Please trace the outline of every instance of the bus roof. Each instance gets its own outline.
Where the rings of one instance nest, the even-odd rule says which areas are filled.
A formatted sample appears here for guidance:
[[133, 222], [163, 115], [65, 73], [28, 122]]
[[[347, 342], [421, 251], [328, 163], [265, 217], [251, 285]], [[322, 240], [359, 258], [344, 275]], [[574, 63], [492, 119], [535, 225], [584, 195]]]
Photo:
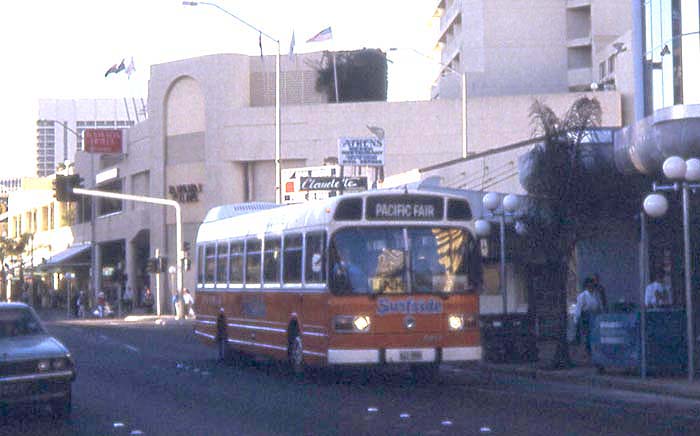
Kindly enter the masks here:
[[207, 214], [197, 233], [197, 242], [216, 241], [236, 237], [251, 235], [261, 235], [265, 233], [281, 233], [287, 229], [326, 225], [332, 220], [337, 206], [340, 201], [350, 198], [379, 196], [403, 194], [407, 195], [438, 196], [463, 199], [467, 200], [465, 196], [455, 192], [445, 192], [445, 190], [428, 188], [411, 188], [405, 186], [395, 188], [381, 189], [347, 194], [327, 199], [287, 205], [281, 205], [273, 203], [244, 203], [220, 206], [212, 208]]

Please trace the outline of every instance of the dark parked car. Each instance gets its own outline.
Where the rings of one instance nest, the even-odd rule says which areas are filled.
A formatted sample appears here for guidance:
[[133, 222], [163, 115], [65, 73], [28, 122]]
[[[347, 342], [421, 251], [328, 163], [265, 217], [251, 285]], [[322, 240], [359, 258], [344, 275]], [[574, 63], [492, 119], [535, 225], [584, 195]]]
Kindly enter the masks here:
[[21, 404], [44, 403], [50, 404], [54, 415], [59, 418], [67, 417], [71, 411], [71, 384], [75, 378], [74, 362], [67, 348], [60, 342], [47, 333], [33, 309], [24, 303], [0, 303], [0, 408], [7, 408]]

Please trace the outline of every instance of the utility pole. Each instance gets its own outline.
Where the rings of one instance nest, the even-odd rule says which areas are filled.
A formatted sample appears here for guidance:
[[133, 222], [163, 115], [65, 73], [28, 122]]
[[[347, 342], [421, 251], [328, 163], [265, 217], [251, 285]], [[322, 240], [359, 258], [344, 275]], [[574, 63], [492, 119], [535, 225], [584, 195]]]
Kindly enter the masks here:
[[[156, 311], [157, 316], [161, 316], [161, 300], [160, 277], [160, 270], [158, 267], [155, 272], [155, 280], [156, 302]], [[154, 256], [157, 261], [157, 265], [159, 265], [160, 250], [157, 247], [154, 251]]]

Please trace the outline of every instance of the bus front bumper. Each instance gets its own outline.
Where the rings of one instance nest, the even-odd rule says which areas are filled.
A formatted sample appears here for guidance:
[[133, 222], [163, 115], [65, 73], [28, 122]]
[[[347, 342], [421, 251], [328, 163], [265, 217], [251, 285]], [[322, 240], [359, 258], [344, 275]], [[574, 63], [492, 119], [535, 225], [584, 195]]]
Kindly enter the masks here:
[[361, 364], [378, 364], [448, 362], [477, 361], [482, 358], [482, 346], [465, 347], [423, 348], [377, 349], [328, 349], [328, 365]]

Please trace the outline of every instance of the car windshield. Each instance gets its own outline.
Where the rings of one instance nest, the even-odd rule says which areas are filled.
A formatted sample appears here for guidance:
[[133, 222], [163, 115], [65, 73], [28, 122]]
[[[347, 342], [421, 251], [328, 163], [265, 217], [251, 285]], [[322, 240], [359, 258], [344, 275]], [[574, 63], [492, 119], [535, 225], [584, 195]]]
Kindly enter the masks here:
[[34, 335], [44, 333], [42, 326], [34, 314], [30, 311], [23, 308], [12, 308], [8, 309], [0, 310], [0, 338], [5, 338], [23, 336]]
[[468, 232], [455, 228], [427, 227], [405, 228], [395, 227], [393, 228], [365, 228], [343, 229], [336, 233], [332, 241], [331, 282], [331, 289], [336, 293], [376, 294], [381, 293], [393, 294], [410, 293], [448, 293], [474, 291], [479, 279], [478, 262], [475, 262], [474, 243]]

